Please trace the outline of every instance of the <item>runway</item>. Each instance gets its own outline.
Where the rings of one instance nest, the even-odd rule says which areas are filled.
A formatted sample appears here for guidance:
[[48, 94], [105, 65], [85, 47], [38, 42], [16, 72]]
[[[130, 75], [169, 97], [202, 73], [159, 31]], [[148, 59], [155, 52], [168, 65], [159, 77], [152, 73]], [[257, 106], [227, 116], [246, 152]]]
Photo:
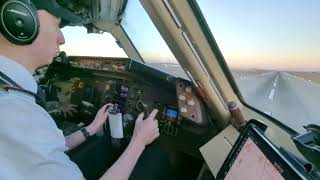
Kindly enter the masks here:
[[244, 98], [249, 104], [265, 113], [270, 115], [300, 133], [306, 132], [302, 126], [310, 124], [320, 124], [319, 108], [318, 106], [320, 98], [320, 85], [293, 75], [285, 72], [270, 72], [254, 76], [241, 76], [235, 77], [238, 86]]

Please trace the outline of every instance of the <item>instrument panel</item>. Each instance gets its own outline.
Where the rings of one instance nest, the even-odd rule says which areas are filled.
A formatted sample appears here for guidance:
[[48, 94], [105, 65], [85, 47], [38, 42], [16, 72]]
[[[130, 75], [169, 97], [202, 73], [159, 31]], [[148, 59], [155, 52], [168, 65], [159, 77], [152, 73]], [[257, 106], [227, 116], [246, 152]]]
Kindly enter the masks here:
[[[112, 78], [105, 79], [101, 77], [90, 78], [81, 78], [74, 83], [72, 87], [70, 99], [70, 103], [82, 108], [78, 113], [89, 112], [93, 112], [107, 103], [111, 103], [116, 104], [123, 115], [123, 127], [128, 130], [127, 134], [132, 134], [133, 126], [134, 125], [133, 121], [135, 120], [139, 113], [144, 112], [145, 118], [154, 109], [158, 109], [159, 111], [157, 118], [161, 124], [164, 119], [176, 124], [176, 121], [178, 115], [176, 102], [175, 95], [160, 87], [156, 87], [143, 83], [138, 83], [133, 80], [127, 80]], [[163, 134], [172, 135], [171, 128], [160, 128]], [[82, 122], [90, 123], [90, 118], [83, 119], [84, 115], [80, 118]]]
[[[117, 104], [119, 111], [122, 115], [122, 123], [125, 143], [132, 137], [135, 121], [140, 112], [144, 112], [145, 116], [149, 114], [154, 108], [158, 109], [158, 113], [156, 117], [159, 123], [160, 135], [159, 141], [166, 148], [182, 151], [197, 156], [202, 157], [197, 149], [219, 132], [215, 126], [214, 121], [210, 116], [202, 99], [197, 95], [197, 91], [190, 81], [175, 77], [152, 67], [127, 58], [111, 58], [97, 57], [67, 56], [63, 55], [56, 58], [50, 66], [41, 68], [36, 71], [36, 78], [44, 96], [46, 106], [45, 108], [53, 118], [59, 128], [63, 130], [64, 134], [68, 135], [91, 123], [95, 116], [97, 111], [106, 103], [112, 103]], [[105, 130], [108, 130], [108, 123]]]
[[212, 128], [208, 114], [204, 112], [204, 105], [202, 101], [196, 94], [196, 90], [189, 81], [178, 78], [147, 65], [125, 58], [82, 57], [82, 56], [59, 57], [48, 67], [44, 67], [38, 70], [44, 73], [44, 76], [40, 77], [38, 72], [39, 83], [45, 93], [46, 109], [56, 122], [59, 128], [63, 130], [64, 134], [68, 135], [86, 125], [90, 124], [94, 118], [97, 111], [105, 104], [110, 102], [117, 105], [122, 116], [122, 121], [124, 133], [124, 137], [129, 140], [132, 136], [135, 120], [140, 112], [144, 112], [145, 116], [149, 114], [153, 109], [158, 109], [157, 119], [159, 123], [160, 135], [160, 139], [165, 139], [165, 143], [169, 143], [168, 147], [176, 147], [184, 150], [189, 149], [193, 152], [198, 150], [193, 147], [198, 147], [211, 138], [214, 131], [207, 131]]
[[[139, 113], [144, 112], [146, 117], [153, 109], [158, 109], [159, 112], [157, 116], [159, 123], [161, 134], [172, 136], [176, 136], [178, 132], [177, 126], [179, 111], [176, 95], [175, 84], [175, 78], [159, 71], [150, 69], [146, 66], [137, 62], [123, 58], [112, 58], [106, 59], [90, 57], [69, 57], [67, 61], [60, 58], [46, 69], [45, 75], [40, 81], [41, 86], [45, 91], [47, 110], [54, 118], [58, 123], [62, 124], [66, 121], [68, 122], [88, 124], [94, 119], [95, 114], [101, 106], [107, 103], [117, 104], [123, 116], [123, 124], [124, 130], [128, 130], [127, 134], [132, 134], [134, 122]], [[63, 117], [61, 107], [65, 110], [71, 105], [75, 108], [76, 112]], [[146, 76], [145, 72], [148, 72], [148, 76]]]

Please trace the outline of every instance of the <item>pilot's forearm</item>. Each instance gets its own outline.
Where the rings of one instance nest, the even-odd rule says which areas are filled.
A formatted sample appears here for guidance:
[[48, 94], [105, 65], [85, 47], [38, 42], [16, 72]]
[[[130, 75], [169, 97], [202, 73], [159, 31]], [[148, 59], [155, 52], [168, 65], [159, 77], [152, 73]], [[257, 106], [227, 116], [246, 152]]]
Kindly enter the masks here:
[[66, 145], [69, 149], [70, 150], [76, 147], [81, 144], [86, 140], [83, 134], [80, 130], [77, 131], [65, 137], [66, 143]]
[[140, 143], [137, 141], [132, 140], [129, 145], [120, 157], [106, 172], [100, 179], [101, 180], [117, 179], [118, 180], [125, 180], [129, 179], [129, 177], [133, 170], [135, 165], [137, 162], [145, 147]]

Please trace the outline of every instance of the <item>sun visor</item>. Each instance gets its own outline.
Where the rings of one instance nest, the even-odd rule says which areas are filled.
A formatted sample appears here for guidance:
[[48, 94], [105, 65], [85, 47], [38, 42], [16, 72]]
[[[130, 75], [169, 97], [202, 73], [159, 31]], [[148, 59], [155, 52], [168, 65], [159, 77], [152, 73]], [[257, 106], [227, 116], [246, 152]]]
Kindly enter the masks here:
[[55, 1], [57, 0], [32, 0], [33, 4], [35, 5], [37, 10], [45, 10], [53, 15], [62, 19], [61, 25], [62, 27], [68, 25], [81, 25], [86, 21], [80, 17], [72, 13], [72, 12], [61, 6]]

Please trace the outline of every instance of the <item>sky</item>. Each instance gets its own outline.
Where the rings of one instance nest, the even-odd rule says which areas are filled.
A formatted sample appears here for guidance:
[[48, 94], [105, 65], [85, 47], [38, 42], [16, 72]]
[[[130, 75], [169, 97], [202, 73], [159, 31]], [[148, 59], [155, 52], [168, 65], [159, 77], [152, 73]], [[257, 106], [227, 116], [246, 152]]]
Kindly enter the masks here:
[[216, 40], [218, 45], [228, 64], [233, 67], [238, 68], [249, 68], [276, 69], [280, 70], [284, 69], [301, 70], [320, 70], [320, 0], [198, 0], [198, 3]]
[[118, 46], [114, 37], [110, 33], [96, 34], [87, 34], [87, 30], [83, 27], [64, 27], [62, 30], [65, 40], [65, 44], [60, 47], [61, 50], [66, 52], [68, 56], [69, 55], [93, 56], [114, 57], [127, 57], [126, 53]]
[[[287, 70], [301, 70], [320, 71], [320, 0], [197, 0], [216, 41], [229, 66], [236, 69], [264, 69]], [[140, 54], [151, 62], [163, 62], [176, 63], [172, 54], [154, 27], [151, 21], [147, 17], [141, 6], [137, 0], [130, 0], [127, 9], [123, 23], [127, 30], [128, 35], [132, 37]], [[86, 35], [86, 29], [77, 27], [65, 27], [63, 31], [67, 43], [60, 48], [65, 51], [70, 55], [84, 55], [122, 57], [126, 57], [125, 52], [117, 46], [113, 37], [109, 33], [99, 34], [92, 34]], [[145, 16], [138, 21], [133, 21], [136, 16]], [[139, 36], [133, 35], [140, 32]]]

